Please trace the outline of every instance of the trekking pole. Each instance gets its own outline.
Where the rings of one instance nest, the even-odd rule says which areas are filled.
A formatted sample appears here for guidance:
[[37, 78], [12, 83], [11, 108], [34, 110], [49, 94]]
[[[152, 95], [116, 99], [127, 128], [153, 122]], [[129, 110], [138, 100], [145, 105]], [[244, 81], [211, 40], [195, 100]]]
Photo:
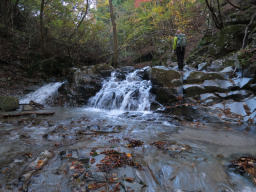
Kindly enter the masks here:
[[180, 102], [181, 103], [182, 103], [184, 95], [183, 90], [183, 72], [180, 72], [181, 76], [180, 77], [181, 86], [179, 86], [178, 91], [178, 99]]

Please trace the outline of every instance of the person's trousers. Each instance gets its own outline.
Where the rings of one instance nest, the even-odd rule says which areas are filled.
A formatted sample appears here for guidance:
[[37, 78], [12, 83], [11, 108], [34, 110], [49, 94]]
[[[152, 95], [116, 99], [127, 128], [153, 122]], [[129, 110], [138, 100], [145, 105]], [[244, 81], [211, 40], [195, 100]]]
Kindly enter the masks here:
[[177, 47], [176, 50], [178, 64], [179, 70], [183, 71], [181, 70], [183, 70], [184, 62], [185, 48], [186, 47]]

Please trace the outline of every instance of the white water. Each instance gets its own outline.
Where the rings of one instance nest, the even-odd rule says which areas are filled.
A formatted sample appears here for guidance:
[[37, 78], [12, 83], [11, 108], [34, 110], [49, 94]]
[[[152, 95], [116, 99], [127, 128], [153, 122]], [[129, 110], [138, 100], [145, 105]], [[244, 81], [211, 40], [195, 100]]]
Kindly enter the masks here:
[[44, 105], [48, 98], [53, 97], [57, 92], [57, 91], [59, 88], [63, 83], [64, 82], [56, 82], [54, 83], [50, 83], [46, 85], [45, 85], [34, 92], [31, 93], [27, 95], [22, 99], [20, 100], [20, 104], [27, 104], [31, 101], [33, 101]]
[[150, 94], [150, 90], [152, 87], [151, 81], [147, 80], [143, 80], [138, 74], [146, 69], [143, 69], [137, 70], [131, 73], [127, 74], [125, 79], [123, 80], [118, 79], [116, 72], [112, 72], [111, 77], [109, 80], [103, 82], [102, 89], [93, 97], [89, 101], [89, 105], [96, 108], [101, 109], [111, 110], [132, 111], [149, 111], [150, 109], [151, 101], [155, 98]]

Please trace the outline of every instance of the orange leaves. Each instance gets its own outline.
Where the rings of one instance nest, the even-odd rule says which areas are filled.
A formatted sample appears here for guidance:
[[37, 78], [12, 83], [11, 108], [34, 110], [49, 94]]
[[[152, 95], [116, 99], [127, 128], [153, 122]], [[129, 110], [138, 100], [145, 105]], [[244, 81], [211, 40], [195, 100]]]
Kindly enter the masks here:
[[247, 173], [250, 177], [252, 181], [255, 185], [256, 183], [256, 158], [250, 157], [242, 157], [237, 160], [232, 161], [230, 166], [229, 167], [231, 168], [235, 168], [235, 171], [240, 173], [240, 174], [244, 175], [244, 173]]
[[36, 166], [37, 169], [39, 169], [44, 165], [44, 161], [42, 160], [38, 160]]
[[126, 155], [128, 158], [132, 158], [132, 157], [131, 153], [127, 153]]
[[112, 169], [124, 166], [125, 165], [127, 165], [132, 166], [137, 168], [141, 168], [141, 166], [133, 161], [132, 156], [130, 153], [123, 153], [113, 150], [106, 150], [108, 151], [101, 152], [101, 154], [105, 154], [105, 157], [101, 160], [99, 164], [96, 165], [100, 171], [105, 172], [107, 172], [111, 170]]
[[129, 144], [127, 146], [128, 148], [132, 148], [141, 146], [145, 143], [139, 140], [129, 139], [124, 139], [129, 141]]

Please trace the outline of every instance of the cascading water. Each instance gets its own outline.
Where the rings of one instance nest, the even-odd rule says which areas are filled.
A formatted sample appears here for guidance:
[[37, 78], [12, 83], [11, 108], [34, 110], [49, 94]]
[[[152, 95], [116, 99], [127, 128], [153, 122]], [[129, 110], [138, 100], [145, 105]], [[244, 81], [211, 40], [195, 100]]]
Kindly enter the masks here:
[[151, 102], [154, 98], [152, 94], [151, 96], [150, 90], [153, 86], [149, 80], [143, 80], [140, 75], [146, 68], [141, 69], [133, 71], [135, 72], [128, 73], [124, 79], [120, 79], [118, 76], [118, 72], [112, 72], [111, 77], [109, 80], [103, 82], [102, 89], [93, 97], [89, 101], [89, 105], [96, 108], [111, 110], [118, 109], [118, 110], [135, 111], [146, 111], [150, 110]]
[[31, 93], [27, 95], [22, 99], [20, 100], [20, 104], [27, 104], [31, 101], [33, 101], [44, 105], [48, 98], [53, 97], [57, 92], [57, 91], [59, 88], [63, 83], [64, 82], [56, 82], [54, 83], [50, 83], [46, 85], [45, 85], [34, 92]]

